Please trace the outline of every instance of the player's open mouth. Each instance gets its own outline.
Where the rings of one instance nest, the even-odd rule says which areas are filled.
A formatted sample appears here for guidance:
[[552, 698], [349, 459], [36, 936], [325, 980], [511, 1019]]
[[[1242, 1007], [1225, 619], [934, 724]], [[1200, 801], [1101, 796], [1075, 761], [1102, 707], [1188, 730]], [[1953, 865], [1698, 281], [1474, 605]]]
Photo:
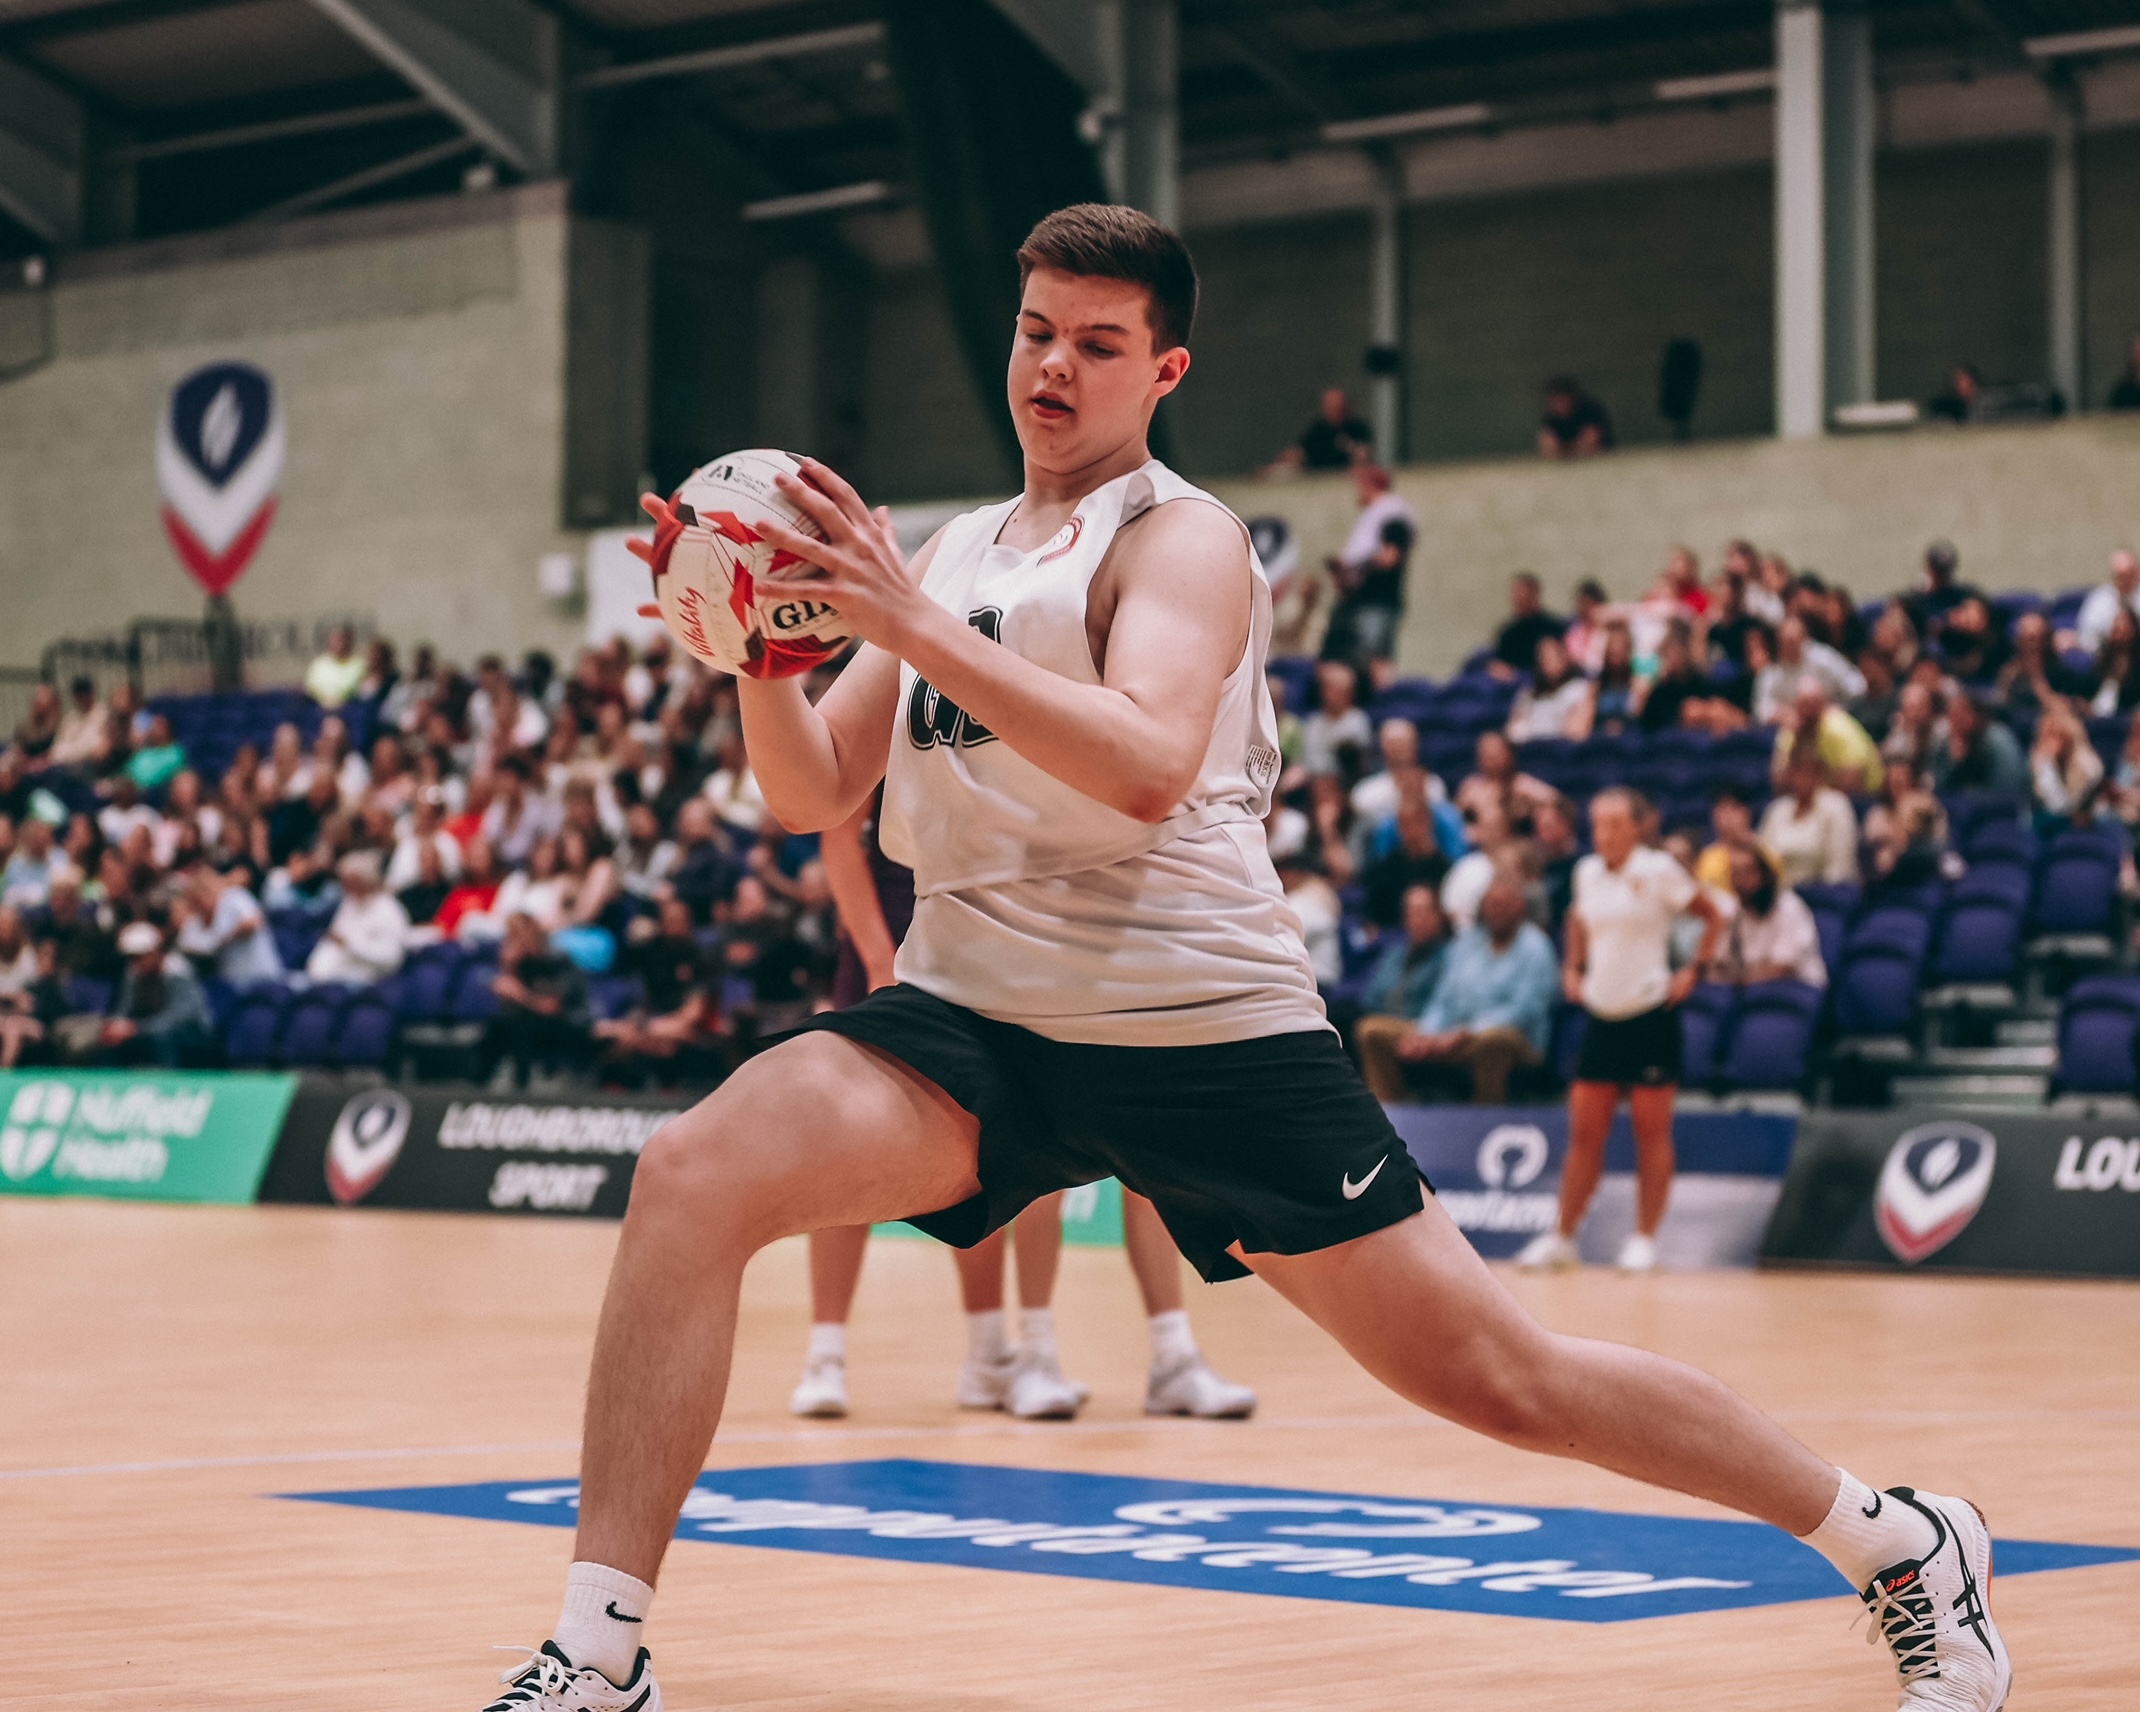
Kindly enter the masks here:
[[1029, 406], [1046, 420], [1061, 421], [1074, 413], [1074, 409], [1053, 395], [1043, 393], [1034, 395], [1029, 400]]

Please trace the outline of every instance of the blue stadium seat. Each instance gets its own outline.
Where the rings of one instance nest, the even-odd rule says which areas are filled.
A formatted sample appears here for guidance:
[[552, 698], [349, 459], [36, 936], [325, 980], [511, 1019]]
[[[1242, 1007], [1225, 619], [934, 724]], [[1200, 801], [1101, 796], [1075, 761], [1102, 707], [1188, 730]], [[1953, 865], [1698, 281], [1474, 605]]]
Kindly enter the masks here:
[[2032, 890], [2031, 874], [2027, 868], [2002, 861], [1993, 861], [1972, 866], [1952, 888], [1947, 899], [1949, 910], [1964, 904], [1995, 901], [2025, 912]]
[[645, 1000], [644, 988], [639, 980], [632, 976], [609, 976], [592, 979], [588, 985], [590, 1004], [596, 1020], [616, 1020], [625, 1016]]
[[115, 997], [115, 985], [111, 980], [95, 977], [77, 975], [69, 978], [68, 989], [70, 1007], [75, 1013], [103, 1015], [108, 1013]]
[[1562, 999], [1557, 1005], [1553, 1016], [1549, 1046], [1549, 1059], [1556, 1077], [1562, 1083], [1573, 1082], [1587, 1022], [1587, 1012], [1579, 1005]]
[[2020, 904], [1991, 896], [1960, 901], [1947, 913], [1932, 973], [1942, 983], [1964, 985], [2009, 984], [2013, 981], [2022, 938], [2024, 911]]
[[1732, 1003], [1732, 990], [1725, 986], [1705, 983], [1696, 987], [1680, 1010], [1683, 1046], [1683, 1085], [1693, 1088], [1707, 1088], [1717, 1079], [1718, 1057]]
[[1981, 827], [2000, 822], [2024, 824], [2029, 816], [2029, 799], [2023, 794], [1973, 790], [1959, 792], [1945, 799], [1950, 825], [1950, 840], [1958, 848], [1968, 851]]
[[1907, 1034], [1915, 1021], [1921, 957], [1877, 945], [1847, 952], [1834, 986], [1836, 1025], [1844, 1035], [1887, 1036]]
[[2125, 1094], [2135, 1091], [2135, 1039], [2140, 1030], [2140, 978], [2119, 976], [2081, 980], [2067, 993], [2058, 1024], [2059, 1061], [2054, 1084], [2060, 1092], [2087, 1094]]
[[450, 1015], [453, 989], [461, 974], [462, 960], [456, 947], [429, 948], [453, 951], [453, 956], [413, 956], [405, 965], [400, 977], [396, 1008], [402, 1022], [421, 1025], [442, 1022]]
[[1721, 1071], [1723, 1083], [1732, 1089], [1802, 1091], [1810, 1073], [1812, 1052], [1824, 997], [1823, 991], [1793, 980], [1780, 980], [1742, 989], [1732, 1015], [1729, 1044]]
[[225, 1031], [226, 1054], [235, 1067], [263, 1067], [275, 1064], [283, 1025], [290, 1003], [290, 993], [279, 986], [262, 983], [244, 992]]
[[497, 1014], [500, 1004], [492, 986], [498, 975], [496, 963], [470, 961], [463, 966], [453, 992], [451, 1014], [453, 1020], [463, 1023], [486, 1023]]
[[1840, 966], [1850, 920], [1862, 894], [1856, 886], [1815, 884], [1798, 888], [1798, 894], [1812, 913], [1819, 936], [1823, 963], [1832, 975]]
[[345, 1069], [359, 1068], [384, 1069], [391, 1054], [397, 1026], [395, 1009], [377, 989], [355, 996], [344, 1011], [332, 1045], [333, 1062]]
[[2003, 863], [2033, 868], [2038, 856], [2038, 843], [2033, 827], [2017, 822], [1993, 821], [1979, 825], [1966, 848], [1965, 855], [1972, 865]]
[[270, 929], [285, 970], [296, 972], [302, 970], [316, 945], [324, 937], [332, 916], [296, 909], [282, 909], [270, 913]]
[[1846, 937], [1844, 951], [1845, 959], [1862, 951], [1877, 950], [1904, 957], [1913, 962], [1921, 962], [1930, 946], [1931, 918], [1927, 913], [1912, 909], [1892, 907], [1874, 907], [1859, 918]]
[[1306, 712], [1310, 696], [1310, 688], [1314, 681], [1317, 663], [1311, 656], [1278, 656], [1268, 659], [1266, 667], [1267, 673], [1276, 676], [1285, 684], [1287, 692], [1285, 704], [1281, 711]]
[[2118, 865], [2095, 851], [2082, 850], [2061, 855], [2062, 838], [2040, 869], [2032, 927], [2042, 935], [2089, 936], [2109, 934], [2113, 925], [2118, 881]]
[[290, 1005], [278, 1044], [278, 1057], [291, 1068], [326, 1067], [333, 1062], [333, 1041], [349, 998], [348, 990], [337, 985], [323, 985], [301, 992]]

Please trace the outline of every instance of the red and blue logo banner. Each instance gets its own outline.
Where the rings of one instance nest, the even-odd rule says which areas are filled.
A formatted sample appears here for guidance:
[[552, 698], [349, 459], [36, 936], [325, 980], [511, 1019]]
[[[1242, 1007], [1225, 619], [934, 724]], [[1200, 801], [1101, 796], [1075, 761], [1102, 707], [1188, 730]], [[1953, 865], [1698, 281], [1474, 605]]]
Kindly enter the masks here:
[[156, 461], [165, 531], [184, 567], [211, 597], [226, 593], [253, 560], [274, 518], [285, 461], [286, 431], [279, 396], [268, 374], [242, 362], [219, 362], [194, 371], [178, 382], [158, 423]]

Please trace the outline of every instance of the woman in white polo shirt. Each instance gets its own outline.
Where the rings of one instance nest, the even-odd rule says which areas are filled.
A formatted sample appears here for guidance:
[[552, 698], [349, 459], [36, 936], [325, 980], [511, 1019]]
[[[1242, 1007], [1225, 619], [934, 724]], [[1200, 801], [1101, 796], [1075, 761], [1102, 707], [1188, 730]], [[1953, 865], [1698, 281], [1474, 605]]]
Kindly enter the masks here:
[[[1591, 806], [1594, 852], [1577, 863], [1566, 929], [1564, 988], [1589, 1014], [1569, 1104], [1569, 1151], [1563, 1173], [1558, 1227], [1532, 1240], [1518, 1262], [1532, 1268], [1573, 1266], [1579, 1260], [1575, 1236], [1602, 1175], [1605, 1145], [1622, 1092], [1626, 1092], [1637, 1148], [1638, 1210], [1636, 1229], [1620, 1250], [1617, 1263], [1625, 1271], [1647, 1271], [1656, 1265], [1656, 1233], [1666, 1209], [1674, 1169], [1673, 1112], [1683, 1053], [1679, 1007], [1719, 948], [1725, 918], [1707, 892], [1675, 858], [1641, 843], [1645, 806], [1632, 792], [1617, 788], [1598, 793]], [[1705, 930], [1697, 958], [1675, 975], [1667, 955], [1672, 924], [1684, 912], [1701, 917]]]

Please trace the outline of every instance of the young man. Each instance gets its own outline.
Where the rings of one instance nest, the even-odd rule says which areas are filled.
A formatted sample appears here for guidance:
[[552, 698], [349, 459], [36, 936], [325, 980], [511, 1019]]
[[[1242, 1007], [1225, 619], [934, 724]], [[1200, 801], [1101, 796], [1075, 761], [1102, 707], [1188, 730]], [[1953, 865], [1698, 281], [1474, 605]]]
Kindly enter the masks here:
[[1524, 1314], [1433, 1200], [1328, 1027], [1260, 826], [1280, 761], [1263, 670], [1270, 599], [1238, 519], [1148, 457], [1151, 411], [1187, 372], [1196, 275], [1180, 239], [1130, 209], [1084, 205], [1043, 220], [1019, 252], [1025, 285], [1009, 368], [1009, 398], [1026, 459], [1023, 494], [953, 521], [907, 566], [882, 515], [821, 464], [788, 489], [827, 537], [769, 531], [812, 567], [778, 575], [837, 605], [867, 645], [814, 709], [796, 681], [739, 684], [751, 753], [772, 812], [794, 828], [835, 827], [883, 780], [887, 847], [916, 870], [917, 911], [891, 986], [748, 1062], [713, 1097], [654, 1136], [642, 1157], [597, 1336], [584, 1441], [578, 1537], [560, 1624], [495, 1705], [502, 1712], [660, 1712], [641, 1625], [684, 1499], [702, 1470], [726, 1388], [744, 1263], [768, 1241], [821, 1228], [909, 1216], [950, 1242], [971, 1245], [1041, 1194], [1113, 1173], [1152, 1201], [1207, 1279], [1259, 1273], [1403, 1397], [1507, 1443], [1569, 1456], [1728, 1505], [1806, 1538], [1859, 1586], [1896, 1654], [1907, 1705], [1991, 1712], [2011, 1674], [1985, 1607], [1991, 1539], [1969, 1503], [1898, 1489], [1880, 1495], [1815, 1456], [1716, 1380], [1650, 1353], [1548, 1333]]

